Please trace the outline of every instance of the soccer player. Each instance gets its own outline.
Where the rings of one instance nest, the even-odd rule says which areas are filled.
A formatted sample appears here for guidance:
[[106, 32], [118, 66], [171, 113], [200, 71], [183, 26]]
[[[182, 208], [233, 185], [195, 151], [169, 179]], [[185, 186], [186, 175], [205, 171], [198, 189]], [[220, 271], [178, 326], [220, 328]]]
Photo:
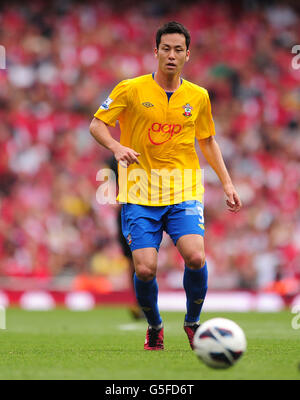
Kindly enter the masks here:
[[[156, 278], [158, 252], [164, 230], [168, 233], [185, 261], [183, 284], [186, 295], [186, 312], [184, 322], [184, 328], [192, 348], [194, 334], [199, 325], [200, 314], [207, 290], [207, 268], [204, 247], [203, 191], [199, 162], [195, 148], [195, 137], [198, 141], [201, 151], [220, 179], [226, 196], [228, 209], [236, 213], [241, 207], [241, 202], [224, 163], [220, 149], [214, 137], [215, 133], [208, 91], [182, 78], [181, 72], [190, 55], [190, 34], [182, 24], [172, 21], [161, 27], [156, 34], [156, 46], [154, 54], [158, 62], [156, 72], [151, 74], [120, 82], [96, 112], [90, 126], [90, 132], [99, 144], [112, 151], [119, 164], [119, 185], [120, 189], [118, 199], [122, 204], [122, 231], [132, 251], [135, 270], [134, 283], [137, 299], [146, 316], [148, 323], [144, 350], [160, 350], [164, 348], [164, 336], [163, 323], [158, 307], [158, 286]], [[108, 126], [114, 126], [118, 119], [121, 132], [120, 143], [111, 136]]]

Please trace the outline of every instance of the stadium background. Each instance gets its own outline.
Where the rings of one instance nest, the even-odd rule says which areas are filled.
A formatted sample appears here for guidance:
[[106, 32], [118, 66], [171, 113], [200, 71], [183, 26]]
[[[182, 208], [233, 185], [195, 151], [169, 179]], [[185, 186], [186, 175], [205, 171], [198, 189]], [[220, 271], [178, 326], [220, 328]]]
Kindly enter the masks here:
[[[95, 302], [132, 302], [128, 273], [128, 263], [122, 252], [118, 241], [116, 220], [117, 206], [97, 204], [96, 191], [100, 183], [96, 181], [97, 171], [107, 166], [110, 154], [95, 143], [89, 133], [89, 124], [94, 113], [116, 83], [123, 79], [153, 72], [156, 65], [153, 53], [155, 32], [162, 23], [169, 20], [177, 20], [187, 26], [191, 33], [191, 58], [184, 70], [184, 77], [209, 90], [217, 135], [225, 160], [244, 205], [239, 214], [233, 215], [226, 210], [222, 189], [215, 175], [200, 154], [201, 165], [205, 171], [205, 187], [206, 251], [209, 268], [209, 295], [211, 307], [222, 307], [226, 302], [225, 297], [216, 297], [225, 290], [232, 294], [227, 307], [279, 309], [294, 302], [300, 286], [300, 69], [292, 69], [292, 47], [300, 42], [300, 11], [298, 2], [270, 2], [245, 0], [241, 2], [209, 1], [194, 2], [188, 1], [89, 1], [83, 3], [74, 1], [54, 2], [33, 1], [27, 4], [13, 1], [0, 5], [0, 43], [6, 49], [6, 69], [0, 70], [0, 304], [20, 304], [26, 307], [46, 308], [65, 301], [72, 307], [87, 308]], [[161, 293], [171, 293], [164, 306], [184, 304], [182, 289], [182, 259], [166, 235], [160, 249], [158, 278]], [[117, 139], [119, 133], [116, 127], [112, 132]]]

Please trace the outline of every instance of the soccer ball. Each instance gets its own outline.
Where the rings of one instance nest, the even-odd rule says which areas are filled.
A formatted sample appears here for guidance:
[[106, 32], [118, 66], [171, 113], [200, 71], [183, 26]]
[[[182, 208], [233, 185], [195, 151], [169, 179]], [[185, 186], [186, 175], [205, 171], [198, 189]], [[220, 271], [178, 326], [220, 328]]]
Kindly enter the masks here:
[[231, 320], [223, 318], [214, 318], [204, 322], [196, 331], [193, 340], [194, 350], [199, 359], [203, 361], [207, 366], [214, 368], [227, 368], [235, 364], [245, 351], [247, 346], [246, 339], [244, 332], [236, 323]]

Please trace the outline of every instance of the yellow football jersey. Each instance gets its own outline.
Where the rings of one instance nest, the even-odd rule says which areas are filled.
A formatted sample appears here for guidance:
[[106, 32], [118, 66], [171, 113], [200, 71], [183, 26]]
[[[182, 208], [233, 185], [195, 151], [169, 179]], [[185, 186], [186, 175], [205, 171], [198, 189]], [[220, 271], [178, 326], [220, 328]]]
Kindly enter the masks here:
[[174, 204], [189, 200], [197, 200], [202, 201], [204, 190], [202, 183], [200, 166], [195, 147], [195, 139], [203, 139], [215, 134], [214, 122], [212, 118], [210, 101], [207, 90], [183, 79], [181, 85], [172, 95], [169, 101], [167, 95], [163, 88], [157, 84], [152, 75], [150, 74], [120, 82], [100, 107], [94, 116], [110, 126], [115, 126], [116, 121], [119, 121], [121, 133], [120, 143], [137, 151], [140, 155], [138, 159], [140, 164], [132, 164], [126, 168], [119, 165], [119, 201], [144, 205], [159, 206]]

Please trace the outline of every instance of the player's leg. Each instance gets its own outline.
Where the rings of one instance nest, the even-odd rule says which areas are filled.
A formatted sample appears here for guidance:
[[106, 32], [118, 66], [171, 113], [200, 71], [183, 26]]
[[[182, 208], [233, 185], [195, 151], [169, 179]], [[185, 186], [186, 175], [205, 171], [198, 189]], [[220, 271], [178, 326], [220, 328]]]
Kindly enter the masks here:
[[135, 269], [134, 282], [136, 297], [139, 304], [145, 315], [149, 325], [146, 333], [146, 337], [144, 345], [144, 350], [163, 350], [164, 346], [163, 342], [164, 336], [163, 324], [158, 307], [158, 286], [156, 278], [157, 262], [157, 248], [143, 248], [141, 249], [137, 249], [132, 252]]
[[147, 319], [149, 326], [159, 328], [162, 322], [161, 317], [159, 313], [157, 299], [158, 301], [158, 286], [156, 278], [157, 262], [157, 252], [156, 248], [147, 248], [137, 249], [132, 252], [135, 270], [134, 279], [134, 284], [137, 300]]
[[182, 256], [185, 262], [185, 267], [183, 280], [183, 284], [186, 294], [187, 301], [186, 302], [187, 311], [185, 316], [184, 329], [188, 336], [191, 347], [193, 348], [193, 340], [194, 334], [199, 325], [200, 316], [207, 289], [207, 268], [205, 260], [204, 243], [203, 239], [204, 231], [203, 206], [200, 202], [196, 201], [186, 202], [174, 205], [170, 208], [170, 212], [167, 219], [166, 229]]
[[207, 282], [208, 276], [207, 271], [207, 267], [205, 259], [204, 244], [203, 238], [201, 235], [193, 234], [188, 234], [180, 237], [177, 242], [176, 245], [185, 262], [185, 267], [183, 280], [183, 284], [187, 298], [187, 312], [185, 316], [185, 321], [191, 325], [198, 322], [200, 318], [200, 315], [207, 290]]
[[185, 316], [184, 325], [184, 329], [187, 335], [191, 348], [194, 349], [193, 342], [194, 336], [196, 331], [200, 325], [199, 321], [202, 308], [206, 296], [207, 288], [207, 279], [208, 281], [207, 267], [205, 259], [203, 237], [196, 234], [188, 234], [190, 235], [185, 235], [179, 238], [176, 245], [185, 262], [185, 267], [183, 279], [183, 284], [186, 294], [186, 307], [187, 311]]
[[133, 204], [124, 204], [122, 210], [122, 231], [130, 246], [132, 253], [135, 270], [134, 279], [134, 285], [137, 300], [145, 315], [149, 325], [146, 336], [146, 341], [144, 347], [147, 350], [156, 350], [163, 349], [163, 333], [162, 320], [158, 308], [158, 285], [156, 280], [157, 260], [157, 254], [162, 238], [163, 232], [161, 214], [163, 211], [163, 207], [157, 207], [141, 206]]

